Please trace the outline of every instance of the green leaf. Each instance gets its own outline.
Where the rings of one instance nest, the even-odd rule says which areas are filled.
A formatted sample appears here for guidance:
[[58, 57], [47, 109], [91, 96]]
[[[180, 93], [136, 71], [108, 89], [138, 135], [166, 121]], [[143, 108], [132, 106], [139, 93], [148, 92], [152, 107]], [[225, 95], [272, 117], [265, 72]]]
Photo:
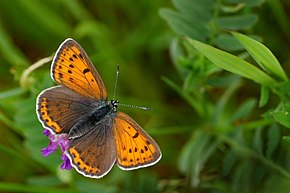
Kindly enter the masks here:
[[290, 128], [290, 116], [289, 112], [276, 112], [272, 113], [272, 114], [276, 121], [280, 123], [282, 125], [288, 128]]
[[225, 0], [229, 3], [238, 3], [245, 4], [249, 6], [257, 6], [261, 5], [264, 1], [265, 0]]
[[277, 86], [276, 84], [274, 88], [277, 93], [279, 93], [287, 95], [290, 93], [290, 83], [289, 81], [285, 81], [280, 83], [277, 84]]
[[200, 172], [203, 167], [203, 166], [207, 160], [217, 148], [217, 143], [211, 141], [211, 136], [201, 132], [196, 132], [195, 135], [188, 142], [183, 148], [179, 159], [178, 166], [179, 170], [183, 173], [190, 175], [191, 179], [191, 184], [194, 186], [198, 185], [200, 181], [199, 176]]
[[173, 2], [176, 8], [180, 10], [181, 14], [192, 20], [198, 20], [202, 22], [207, 22], [211, 19], [212, 15], [212, 12], [211, 7], [213, 6], [214, 2], [214, 0], [202, 0], [204, 1], [196, 0], [190, 0], [192, 1], [184, 0], [173, 0]]
[[258, 20], [258, 19], [257, 15], [253, 14], [244, 14], [246, 15], [230, 16], [226, 16], [217, 18], [217, 25], [221, 28], [223, 28], [229, 30], [243, 30], [251, 28]]
[[253, 149], [258, 153], [262, 155], [263, 153], [263, 139], [262, 135], [263, 129], [261, 126], [259, 129], [258, 127], [255, 131], [254, 137], [253, 140]]
[[171, 41], [170, 48], [170, 56], [173, 63], [175, 67], [179, 73], [181, 78], [183, 78], [188, 74], [188, 70], [181, 64], [180, 59], [184, 54], [183, 55], [184, 50], [182, 48], [179, 39], [181, 39], [176, 37]]
[[280, 142], [281, 138], [281, 132], [279, 126], [276, 124], [274, 124], [268, 129], [267, 136], [268, 134], [267, 139], [268, 139], [267, 142], [266, 157], [271, 159], [273, 154], [275, 150], [278, 146]]
[[237, 163], [238, 159], [237, 154], [236, 156], [235, 150], [234, 152], [231, 148], [226, 154], [224, 158], [223, 168], [222, 171], [222, 175], [225, 176], [229, 175], [233, 170], [233, 169]]
[[29, 62], [25, 55], [24, 54], [19, 48], [14, 45], [12, 40], [9, 36], [1, 22], [0, 25], [0, 54], [2, 58], [3, 58], [11, 64], [15, 66], [28, 66]]
[[211, 124], [218, 126], [218, 128], [222, 128], [224, 129], [228, 128], [224, 125], [227, 125], [229, 120], [227, 116], [226, 121], [221, 119], [221, 116], [224, 112], [228, 102], [233, 95], [238, 89], [241, 85], [241, 83], [240, 79], [235, 79], [237, 80], [232, 81], [230, 85], [228, 86], [223, 94], [217, 102], [214, 109], [213, 114], [212, 112]]
[[31, 17], [33, 22], [35, 22], [41, 26], [46, 30], [52, 34], [57, 36], [63, 38], [64, 35], [69, 35], [72, 30], [71, 29], [68, 22], [57, 14], [49, 7], [40, 1], [36, 0], [31, 0], [29, 1], [18, 1], [20, 6], [25, 10], [28, 15], [29, 13]]
[[270, 50], [265, 46], [259, 42], [245, 35], [239, 33], [233, 32], [232, 33], [241, 43], [247, 50], [255, 60], [265, 71], [271, 75], [277, 76], [279, 78], [283, 80], [288, 80], [287, 76], [276, 58]]
[[290, 136], [283, 136], [283, 140], [289, 143], [290, 145]]
[[6, 91], [0, 92], [0, 100], [6, 99], [7, 98], [14, 97], [20, 95], [24, 93], [24, 90], [20, 88], [11, 88], [11, 89]]
[[[286, 8], [285, 10], [285, 6], [283, 2], [284, 1], [267, 1], [268, 7], [273, 10], [271, 12], [272, 14], [270, 15], [276, 18], [275, 21], [279, 24], [281, 29], [282, 29], [286, 38], [287, 36], [289, 41], [290, 29], [290, 25], [288, 16], [288, 12]], [[289, 7], [289, 2], [288, 5]]]
[[229, 74], [229, 75], [213, 77], [214, 78], [209, 77], [207, 80], [207, 84], [214, 87], [227, 87], [233, 82], [239, 81], [237, 80], [242, 78], [241, 77], [237, 75], [233, 74]]
[[204, 41], [209, 33], [208, 29], [206, 28], [204, 24], [199, 21], [188, 21], [188, 19], [181, 15], [176, 12], [166, 8], [162, 8], [164, 9], [160, 9], [159, 13], [161, 17], [165, 19], [173, 30], [178, 34], [188, 36], [194, 39], [198, 39], [199, 40]]
[[285, 104], [285, 110], [281, 111], [272, 112], [271, 114], [277, 122], [278, 122], [283, 125], [287, 128], [290, 128], [290, 115], [289, 110], [290, 112], [290, 106], [289, 104]]
[[260, 84], [267, 85], [271, 86], [277, 84], [277, 82], [262, 71], [253, 65], [235, 56], [223, 51], [203, 43], [198, 41], [187, 38], [187, 39], [193, 47], [194, 47], [198, 50], [212, 62], [219, 67], [236, 74], [243, 76], [256, 82]]
[[264, 106], [268, 103], [269, 99], [269, 94], [270, 90], [268, 86], [262, 85], [261, 86], [261, 95], [259, 101], [259, 107], [263, 107]]
[[250, 116], [251, 111], [253, 110], [256, 105], [257, 101], [254, 99], [249, 99], [245, 101], [233, 114], [231, 118], [232, 123], [233, 122]]
[[230, 51], [239, 51], [244, 49], [238, 40], [237, 40], [232, 36], [231, 36], [228, 34], [219, 34], [214, 40], [214, 44], [218, 46], [219, 48]]

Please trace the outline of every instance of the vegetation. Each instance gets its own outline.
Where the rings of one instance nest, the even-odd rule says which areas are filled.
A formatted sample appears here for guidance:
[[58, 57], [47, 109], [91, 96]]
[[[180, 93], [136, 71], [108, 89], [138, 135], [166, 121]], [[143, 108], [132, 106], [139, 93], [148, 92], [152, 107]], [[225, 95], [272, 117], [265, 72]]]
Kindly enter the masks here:
[[[272, 1], [254, 0], [188, 0], [156, 1], [152, 0], [130, 1], [100, 1], [54, 0], [49, 1], [29, 0], [1, 1], [0, 12], [0, 161], [0, 192], [103, 192], [107, 193], [122, 192], [180, 192], [239, 193], [257, 192], [268, 193], [274, 192], [283, 193], [289, 191], [290, 169], [290, 130], [289, 68], [290, 32], [289, 13], [290, 2], [283, 0]], [[42, 133], [43, 129], [36, 116], [35, 109], [36, 96], [44, 89], [55, 85], [51, 79], [49, 72], [52, 56], [61, 42], [70, 36], [82, 45], [95, 65], [107, 88], [110, 99], [113, 95], [116, 67], [120, 63], [120, 73], [117, 97], [122, 103], [151, 107], [154, 111], [145, 111], [119, 106], [119, 110], [129, 113], [157, 142], [162, 150], [163, 157], [156, 165], [142, 169], [130, 171], [124, 171], [115, 166], [109, 174], [100, 179], [85, 178], [74, 170], [60, 170], [61, 152], [57, 152], [48, 157], [42, 157], [40, 150], [50, 142]]]

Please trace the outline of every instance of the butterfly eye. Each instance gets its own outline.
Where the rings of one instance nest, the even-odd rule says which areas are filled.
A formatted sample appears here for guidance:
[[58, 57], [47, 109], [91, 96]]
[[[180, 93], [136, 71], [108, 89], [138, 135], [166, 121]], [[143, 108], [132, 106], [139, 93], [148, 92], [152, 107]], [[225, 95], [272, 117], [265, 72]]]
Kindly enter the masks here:
[[112, 100], [110, 101], [113, 107], [113, 111], [116, 112], [117, 111], [118, 103], [119, 105], [119, 100]]

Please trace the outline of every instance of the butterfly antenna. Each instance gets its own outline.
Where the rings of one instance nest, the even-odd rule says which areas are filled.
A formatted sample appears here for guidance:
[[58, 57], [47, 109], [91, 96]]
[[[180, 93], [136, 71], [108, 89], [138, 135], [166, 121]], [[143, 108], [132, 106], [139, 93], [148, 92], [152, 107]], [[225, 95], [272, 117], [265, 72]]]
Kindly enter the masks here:
[[119, 71], [119, 64], [117, 64], [117, 67], [116, 76], [114, 89], [113, 100], [115, 100], [115, 98], [117, 90], [118, 83]]
[[[118, 82], [119, 72], [120, 72], [119, 68], [119, 64], [117, 64], [116, 76], [115, 83], [114, 91], [113, 96], [113, 101], [115, 101], [116, 91], [117, 93]], [[140, 106], [126, 104], [122, 104], [118, 103], [119, 106], [124, 106], [134, 108], [145, 110], [152, 110], [151, 108]]]
[[125, 104], [117, 104], [120, 106], [124, 106], [134, 108], [145, 110], [152, 110], [152, 108], [140, 106]]

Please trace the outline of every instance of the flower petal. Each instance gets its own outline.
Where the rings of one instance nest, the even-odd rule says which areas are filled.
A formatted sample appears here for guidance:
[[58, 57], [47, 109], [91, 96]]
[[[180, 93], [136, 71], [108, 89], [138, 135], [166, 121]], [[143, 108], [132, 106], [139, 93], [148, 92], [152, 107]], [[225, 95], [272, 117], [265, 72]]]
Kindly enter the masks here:
[[47, 129], [45, 129], [43, 132], [44, 135], [48, 136], [52, 133]]
[[71, 163], [69, 159], [65, 154], [65, 152], [69, 146], [70, 142], [68, 138], [67, 134], [56, 134], [51, 132], [47, 129], [45, 129], [42, 133], [48, 137], [50, 141], [49, 145], [45, 148], [42, 149], [41, 152], [43, 155], [44, 156], [48, 156], [59, 148], [58, 147], [59, 145], [62, 151], [62, 155], [61, 160], [62, 158], [63, 162], [60, 167], [63, 169], [70, 170], [72, 167]]
[[71, 163], [69, 159], [65, 154], [64, 152], [62, 155], [62, 158], [63, 162], [61, 166], [60, 166], [62, 170], [67, 169], [65, 170], [70, 170], [72, 167]]
[[43, 156], [48, 156], [52, 153], [57, 150], [58, 146], [58, 143], [54, 142], [50, 142], [48, 146], [47, 147], [42, 149], [41, 152]]

